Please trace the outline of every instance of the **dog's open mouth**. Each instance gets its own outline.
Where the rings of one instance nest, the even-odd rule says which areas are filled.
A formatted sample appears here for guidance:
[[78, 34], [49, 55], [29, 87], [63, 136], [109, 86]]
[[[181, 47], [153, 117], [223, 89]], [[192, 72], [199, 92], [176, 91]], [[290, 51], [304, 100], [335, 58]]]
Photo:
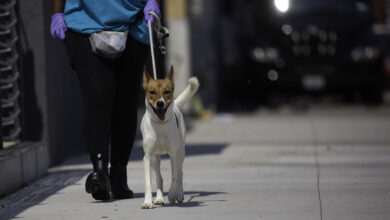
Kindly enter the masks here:
[[155, 111], [155, 113], [156, 117], [159, 122], [163, 122], [165, 119], [165, 115], [166, 109], [162, 108], [157, 108]]
[[167, 110], [169, 106], [169, 105], [165, 108], [155, 108], [149, 103], [154, 112], [156, 116], [157, 121], [160, 122], [164, 122], [165, 118], [165, 115]]

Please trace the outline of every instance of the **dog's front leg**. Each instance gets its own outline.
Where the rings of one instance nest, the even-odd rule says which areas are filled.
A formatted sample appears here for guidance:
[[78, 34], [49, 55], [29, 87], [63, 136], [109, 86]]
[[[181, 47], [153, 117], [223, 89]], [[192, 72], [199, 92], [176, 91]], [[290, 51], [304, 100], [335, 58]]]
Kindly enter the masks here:
[[171, 161], [171, 184], [168, 196], [169, 202], [170, 204], [174, 204], [177, 197], [178, 181], [179, 183], [178, 174], [178, 162], [176, 156], [177, 155], [170, 155]]
[[160, 169], [160, 161], [161, 163], [160, 155], [153, 155], [152, 158], [152, 163], [151, 163], [156, 175], [157, 191], [155, 201], [154, 199], [153, 204], [158, 205], [164, 205], [163, 192], [163, 181]]
[[185, 146], [182, 146], [179, 151], [177, 155], [178, 171], [178, 182], [177, 201], [180, 203], [182, 203], [184, 199], [183, 182], [183, 165], [185, 154]]
[[146, 153], [143, 159], [144, 167], [144, 172], [145, 190], [145, 198], [144, 202], [142, 206], [142, 209], [151, 209], [153, 208], [152, 199], [151, 179], [151, 155], [148, 153], [147, 155]]

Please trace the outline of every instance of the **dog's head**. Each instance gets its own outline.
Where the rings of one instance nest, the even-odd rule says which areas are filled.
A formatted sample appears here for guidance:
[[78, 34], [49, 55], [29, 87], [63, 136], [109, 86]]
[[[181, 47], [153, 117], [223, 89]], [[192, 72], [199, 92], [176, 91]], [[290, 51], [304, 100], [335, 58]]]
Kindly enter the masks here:
[[144, 68], [143, 79], [143, 87], [145, 91], [146, 99], [147, 104], [146, 105], [147, 110], [153, 112], [158, 122], [164, 122], [166, 119], [166, 114], [168, 109], [171, 105], [173, 101], [174, 86], [173, 75], [174, 73], [172, 65], [170, 71], [168, 75], [165, 79], [161, 79], [155, 80], [151, 78], [146, 69], [146, 67]]

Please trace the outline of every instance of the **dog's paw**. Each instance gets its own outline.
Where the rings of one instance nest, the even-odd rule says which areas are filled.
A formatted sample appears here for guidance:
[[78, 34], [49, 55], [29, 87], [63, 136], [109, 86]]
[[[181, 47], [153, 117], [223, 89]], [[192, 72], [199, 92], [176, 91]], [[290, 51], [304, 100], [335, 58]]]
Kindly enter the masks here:
[[184, 197], [180, 199], [177, 199], [178, 204], [179, 203], [183, 203], [184, 199]]
[[176, 199], [178, 203], [182, 203], [184, 199], [184, 194], [182, 184], [181, 187], [178, 188], [177, 198]]
[[151, 203], [144, 203], [141, 208], [144, 209], [153, 209], [153, 204]]
[[163, 199], [155, 199], [153, 202], [154, 205], [164, 205], [165, 204]]

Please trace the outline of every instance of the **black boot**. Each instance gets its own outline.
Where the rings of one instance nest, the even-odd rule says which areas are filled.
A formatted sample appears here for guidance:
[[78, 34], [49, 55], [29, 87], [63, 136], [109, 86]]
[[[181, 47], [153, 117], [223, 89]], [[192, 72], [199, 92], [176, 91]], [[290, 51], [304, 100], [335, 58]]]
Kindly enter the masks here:
[[87, 193], [91, 193], [94, 199], [99, 200], [109, 200], [110, 198], [110, 184], [108, 170], [107, 162], [104, 162], [101, 158], [99, 159], [92, 159], [93, 167], [93, 171], [87, 178], [85, 186], [86, 187], [86, 191]]
[[126, 166], [124, 165], [115, 164], [110, 167], [110, 179], [112, 195], [113, 199], [126, 199], [133, 198], [133, 191], [129, 189], [128, 185], [127, 184], [127, 173]]

